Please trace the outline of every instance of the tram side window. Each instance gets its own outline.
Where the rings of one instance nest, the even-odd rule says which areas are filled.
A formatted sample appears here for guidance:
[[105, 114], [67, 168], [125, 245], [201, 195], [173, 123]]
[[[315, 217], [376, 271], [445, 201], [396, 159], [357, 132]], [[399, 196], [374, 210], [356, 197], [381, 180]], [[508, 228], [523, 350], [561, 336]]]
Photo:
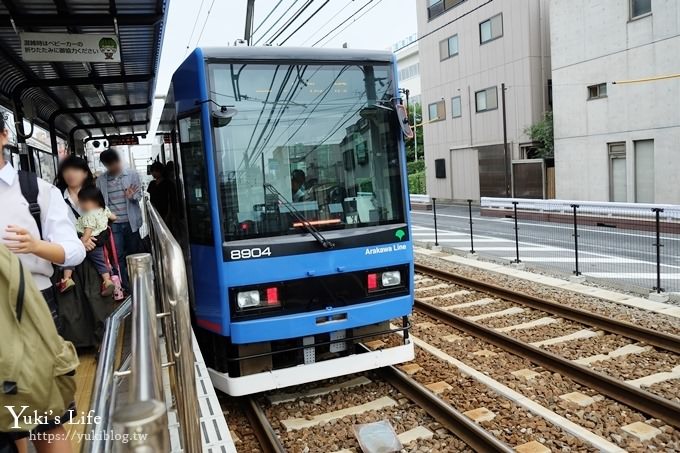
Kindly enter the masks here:
[[213, 243], [212, 228], [206, 168], [200, 118], [200, 112], [179, 120], [179, 127], [180, 145], [184, 183], [188, 226], [190, 243], [209, 245]]

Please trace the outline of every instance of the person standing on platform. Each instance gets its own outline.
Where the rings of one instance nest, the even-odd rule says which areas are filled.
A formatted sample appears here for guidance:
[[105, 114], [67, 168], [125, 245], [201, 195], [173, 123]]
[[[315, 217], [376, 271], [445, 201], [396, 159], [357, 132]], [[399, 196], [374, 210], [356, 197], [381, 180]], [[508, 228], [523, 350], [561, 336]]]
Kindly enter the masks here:
[[[42, 294], [49, 309], [58, 331], [62, 331], [56, 303], [56, 295], [51, 279], [53, 272], [53, 264], [61, 266], [77, 266], [85, 259], [85, 248], [79, 239], [68, 216], [67, 206], [63, 201], [61, 192], [54, 186], [38, 178], [34, 173], [18, 172], [5, 158], [4, 148], [9, 142], [9, 132], [6, 127], [4, 117], [0, 114], [0, 198], [2, 205], [0, 212], [0, 240], [13, 254], [17, 255], [22, 265], [31, 275], [35, 284]], [[39, 432], [53, 435], [51, 442], [41, 438], [33, 441], [38, 453], [72, 452], [70, 441], [62, 424], [69, 421], [71, 412], [67, 412], [58, 423], [50, 422], [36, 428]], [[12, 446], [10, 442], [13, 438], [20, 452], [27, 452], [27, 439], [31, 433], [10, 433], [9, 438], [0, 436], [0, 446]]]
[[126, 256], [139, 252], [142, 248], [139, 230], [143, 223], [140, 201], [142, 197], [140, 177], [136, 171], [123, 167], [120, 157], [113, 149], [103, 151], [100, 155], [100, 161], [105, 167], [107, 171], [96, 180], [96, 184], [102, 193], [107, 206], [116, 217], [116, 221], [112, 224], [112, 229], [120, 266], [122, 283], [125, 290], [129, 292], [129, 286], [126, 263]]

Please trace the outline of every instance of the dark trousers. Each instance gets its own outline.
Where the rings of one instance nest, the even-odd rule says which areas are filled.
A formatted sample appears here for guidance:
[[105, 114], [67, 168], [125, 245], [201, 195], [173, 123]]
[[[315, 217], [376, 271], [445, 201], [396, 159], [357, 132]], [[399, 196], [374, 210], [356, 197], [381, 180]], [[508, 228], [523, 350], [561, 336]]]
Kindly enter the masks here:
[[104, 246], [97, 246], [92, 250], [87, 252], [87, 256], [88, 260], [92, 262], [100, 275], [106, 273], [110, 273], [110, 269], [106, 262], [104, 254]]
[[42, 294], [49, 309], [59, 334], [62, 335], [63, 331], [63, 327], [60, 318], [58, 314], [58, 306], [55, 292], [54, 287], [51, 287], [41, 291]]
[[129, 292], [129, 285], [127, 267], [125, 258], [129, 255], [141, 252], [141, 240], [138, 232], [133, 232], [128, 222], [123, 223], [114, 223], [111, 228], [113, 233], [120, 268], [123, 287]]

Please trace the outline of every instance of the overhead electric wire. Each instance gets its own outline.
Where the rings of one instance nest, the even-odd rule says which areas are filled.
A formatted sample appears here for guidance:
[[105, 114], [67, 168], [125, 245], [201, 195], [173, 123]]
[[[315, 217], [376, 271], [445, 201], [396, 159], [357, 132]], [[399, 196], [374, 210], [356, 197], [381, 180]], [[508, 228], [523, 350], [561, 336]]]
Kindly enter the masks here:
[[274, 39], [275, 40], [299, 18], [304, 12], [315, 0], [307, 0], [307, 2], [287, 21], [273, 36], [268, 39], [268, 44], [273, 44]]
[[321, 38], [315, 42], [312, 46], [313, 47], [323, 40], [355, 16], [369, 5], [375, 1], [376, 0], [370, 0], [351, 15]]
[[215, 0], [212, 0], [205, 19], [202, 26], [201, 31], [198, 38], [196, 42], [197, 47], [203, 34], [210, 15], [215, 2]]
[[285, 39], [279, 43], [279, 45], [283, 45], [284, 44], [313, 18], [327, 5], [329, 4], [330, 0], [327, 0], [313, 13]]
[[[257, 41], [255, 41], [254, 45], [256, 45], [265, 38], [266, 35], [276, 27], [281, 20], [285, 17], [288, 12], [289, 11], [286, 11], [270, 26], [268, 30], [263, 33]], [[289, 10], [293, 8], [300, 0], [294, 0], [294, 2], [290, 5]]]
[[403, 46], [399, 48], [394, 50], [394, 52], [397, 52], [441, 30], [451, 24], [469, 15], [487, 5], [493, 2], [495, 0], [487, 0], [487, 1], [453, 19], [450, 21], [423, 35]]
[[196, 26], [198, 22], [203, 6], [205, 0], [201, 0], [201, 3], [194, 22], [190, 36], [187, 42], [186, 50], [185, 55], [187, 54], [190, 49], [190, 44], [191, 42], [196, 29]]
[[378, 2], [376, 3], [370, 8], [363, 13], [358, 17], [354, 19], [354, 20], [328, 39], [323, 45], [325, 45], [332, 41], [334, 39], [340, 34], [359, 20], [373, 9], [379, 5], [383, 0], [378, 0]]
[[279, 0], [277, 4], [273, 7], [267, 15], [260, 23], [255, 29], [252, 33], [254, 35], [262, 26], [267, 21], [283, 2], [285, 0]]
[[318, 32], [335, 19], [336, 16], [340, 14], [353, 3], [351, 2], [347, 2], [344, 7], [339, 10], [335, 15], [330, 18], [323, 24], [314, 32], [307, 37], [300, 45], [303, 46], [318, 33]]

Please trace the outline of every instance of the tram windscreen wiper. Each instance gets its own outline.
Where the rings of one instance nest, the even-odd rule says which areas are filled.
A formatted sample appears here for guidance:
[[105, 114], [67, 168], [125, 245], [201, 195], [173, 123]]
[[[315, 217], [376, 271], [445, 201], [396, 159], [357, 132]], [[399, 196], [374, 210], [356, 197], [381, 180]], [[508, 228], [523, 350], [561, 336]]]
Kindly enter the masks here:
[[297, 208], [282, 194], [270, 183], [264, 183], [263, 185], [266, 190], [268, 190], [278, 198], [290, 211], [305, 229], [325, 248], [331, 249], [336, 245], [325, 238]]

